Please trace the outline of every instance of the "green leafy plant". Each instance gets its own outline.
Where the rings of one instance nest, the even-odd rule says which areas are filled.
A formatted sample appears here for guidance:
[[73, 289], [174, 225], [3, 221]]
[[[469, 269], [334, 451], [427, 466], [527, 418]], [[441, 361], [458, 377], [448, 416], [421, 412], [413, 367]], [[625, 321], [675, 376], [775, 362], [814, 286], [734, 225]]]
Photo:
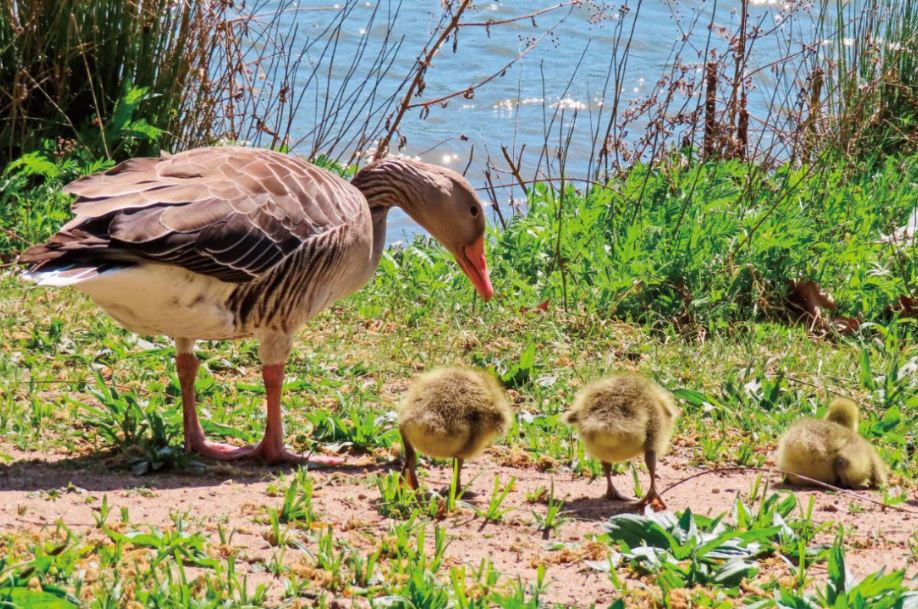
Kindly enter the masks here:
[[80, 606], [77, 601], [70, 596], [64, 591], [56, 587], [32, 587], [15, 583], [12, 579], [4, 583], [0, 581], [0, 602], [11, 607], [40, 607], [46, 609], [75, 609]]
[[98, 510], [93, 510], [93, 516], [95, 523], [97, 529], [102, 529], [105, 525], [111, 510], [108, 503], [108, 495], [104, 494]]
[[428, 494], [422, 490], [415, 490], [408, 487], [398, 473], [391, 472], [384, 476], [376, 476], [374, 480], [381, 497], [377, 503], [377, 509], [382, 516], [403, 519], [410, 518], [418, 514], [423, 514], [431, 518], [438, 518], [445, 514], [447, 510], [446, 499], [434, 493]]
[[491, 357], [477, 354], [473, 358], [476, 365], [491, 369], [503, 385], [512, 388], [522, 387], [534, 380], [538, 368], [537, 359], [537, 345], [530, 341], [525, 346], [517, 358], [507, 359]]
[[342, 588], [344, 581], [344, 567], [347, 555], [344, 549], [338, 549], [331, 527], [325, 527], [321, 532], [318, 541], [318, 547], [313, 556], [316, 565], [327, 572], [331, 575], [332, 581], [328, 588], [333, 590]]
[[505, 484], [502, 486], [499, 475], [495, 474], [494, 483], [488, 505], [485, 510], [476, 509], [476, 513], [487, 522], [498, 522], [502, 520], [504, 515], [513, 509], [501, 507], [507, 496], [514, 489], [515, 481], [513, 477]]
[[307, 416], [313, 427], [312, 437], [318, 441], [331, 444], [338, 448], [350, 448], [354, 450], [363, 451], [378, 447], [386, 448], [393, 444], [397, 436], [393, 417], [389, 413], [379, 414], [363, 408], [352, 406], [345, 412], [340, 414], [321, 409], [311, 410]]
[[114, 541], [135, 546], [150, 548], [156, 550], [156, 554], [152, 562], [156, 564], [170, 557], [181, 557], [184, 562], [203, 567], [215, 567], [219, 562], [209, 557], [205, 550], [205, 537], [200, 533], [189, 533], [178, 527], [174, 530], [164, 530], [150, 526], [147, 531], [133, 531], [122, 533], [107, 529], [106, 534]]
[[688, 510], [676, 516], [666, 512], [648, 515], [621, 514], [611, 517], [605, 526], [608, 541], [618, 546], [623, 556], [634, 569], [654, 574], [663, 589], [691, 587], [695, 585], [733, 587], [758, 571], [757, 559], [790, 546], [805, 548], [816, 532], [807, 519], [790, 527], [784, 519], [796, 506], [796, 501], [791, 494], [782, 499], [775, 495], [761, 501], [757, 510], [751, 510], [738, 499], [734, 505], [732, 525], [722, 515], [714, 518], [697, 515]]
[[313, 483], [307, 469], [298, 468], [296, 472], [284, 494], [284, 500], [278, 515], [279, 522], [286, 524], [297, 523], [309, 529], [317, 519], [312, 505]]
[[557, 532], [560, 528], [568, 519], [565, 514], [564, 507], [565, 503], [563, 500], [555, 498], [555, 491], [553, 479], [546, 499], [546, 510], [544, 514], [534, 511], [532, 513], [537, 530], [543, 531], [545, 537], [552, 532]]
[[909, 589], [905, 582], [905, 572], [900, 570], [887, 573], [882, 569], [859, 580], [852, 577], [845, 567], [844, 531], [840, 529], [828, 555], [828, 580], [813, 592], [808, 593], [782, 587], [776, 589], [773, 598], [762, 600], [746, 606], [750, 609], [763, 609], [771, 607], [797, 607], [806, 609], [818, 607], [831, 607], [839, 609], [902, 609], [918, 606], [918, 592]]

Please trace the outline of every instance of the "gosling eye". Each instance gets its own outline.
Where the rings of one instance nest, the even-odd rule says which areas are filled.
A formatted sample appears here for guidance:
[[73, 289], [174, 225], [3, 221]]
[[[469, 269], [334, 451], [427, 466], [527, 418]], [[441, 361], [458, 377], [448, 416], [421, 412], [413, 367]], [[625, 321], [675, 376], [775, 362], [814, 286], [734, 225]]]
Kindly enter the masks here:
[[477, 207], [471, 207], [470, 210], [471, 214], [473, 218], [477, 216], [479, 212]]

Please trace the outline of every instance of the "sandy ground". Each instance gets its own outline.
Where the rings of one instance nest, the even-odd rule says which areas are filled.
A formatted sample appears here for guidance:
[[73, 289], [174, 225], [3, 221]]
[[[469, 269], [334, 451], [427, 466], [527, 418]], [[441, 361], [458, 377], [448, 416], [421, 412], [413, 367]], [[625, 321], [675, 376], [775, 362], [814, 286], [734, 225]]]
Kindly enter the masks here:
[[[137, 477], [122, 470], [111, 470], [100, 457], [74, 458], [27, 453], [0, 446], [14, 461], [0, 466], [0, 531], [21, 530], [48, 525], [60, 520], [77, 531], [94, 528], [92, 510], [106, 493], [112, 510], [110, 521], [118, 520], [119, 508], [128, 506], [131, 522], [169, 527], [171, 512], [188, 512], [187, 522], [200, 527], [216, 539], [216, 523], [236, 532], [231, 544], [242, 548], [241, 561], [251, 565], [269, 558], [274, 550], [263, 537], [269, 526], [259, 521], [265, 506], [281, 504], [281, 498], [267, 496], [267, 487], [278, 468], [212, 465], [204, 475], [166, 474]], [[604, 518], [628, 509], [628, 504], [603, 500], [604, 481], [570, 477], [570, 473], [544, 473], [534, 468], [518, 468], [497, 464], [508, 460], [494, 448], [486, 457], [468, 464], [464, 473], [476, 495], [469, 502], [486, 507], [496, 472], [505, 481], [515, 476], [517, 485], [504, 504], [513, 508], [503, 523], [486, 525], [467, 508], [441, 522], [450, 533], [446, 565], [476, 568], [486, 556], [502, 574], [533, 581], [539, 563], [548, 565], [548, 600], [582, 606], [595, 602], [600, 607], [618, 597], [607, 576], [589, 569], [585, 561], [603, 559], [604, 547], [584, 539], [601, 531]], [[817, 491], [798, 491], [805, 506], [810, 495], [815, 499], [814, 519], [844, 524], [847, 531], [848, 565], [856, 576], [884, 568], [904, 568], [913, 576], [917, 569], [907, 542], [918, 526], [918, 497], [913, 496], [903, 507], [913, 513], [891, 510], [847, 496]], [[356, 546], [371, 548], [390, 525], [373, 506], [380, 494], [371, 481], [371, 474], [384, 472], [393, 465], [375, 465], [369, 458], [353, 457], [345, 470], [315, 470], [314, 504], [323, 521], [333, 525], [336, 537], [343, 537]], [[753, 486], [754, 472], [725, 472], [698, 477], [672, 490], [664, 498], [672, 511], [691, 507], [695, 513], [714, 515], [730, 510], [737, 493], [744, 498]], [[549, 485], [553, 477], [556, 495], [565, 499], [570, 521], [548, 539], [532, 525], [532, 510], [544, 511], [544, 506], [526, 502], [526, 493]], [[659, 466], [661, 488], [702, 470], [688, 466], [685, 452], [678, 449]], [[429, 468], [425, 484], [439, 487], [447, 483], [451, 472], [445, 467]], [[280, 589], [280, 583], [264, 572], [256, 573], [252, 583], [265, 582]], [[631, 493], [630, 475], [619, 475], [615, 481], [622, 492]], [[40, 491], [61, 490], [53, 497]], [[558, 541], [567, 544], [567, 549], [557, 549]], [[286, 559], [297, 560], [292, 549]], [[64, 492], [71, 483], [77, 491]], [[879, 493], [864, 493], [877, 500]], [[817, 575], [824, 565], [814, 568]]]

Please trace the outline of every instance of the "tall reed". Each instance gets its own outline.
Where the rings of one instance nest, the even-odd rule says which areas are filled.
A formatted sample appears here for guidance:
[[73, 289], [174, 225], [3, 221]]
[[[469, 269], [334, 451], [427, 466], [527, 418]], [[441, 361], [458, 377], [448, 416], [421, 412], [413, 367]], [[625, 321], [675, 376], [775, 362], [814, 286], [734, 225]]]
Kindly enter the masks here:
[[835, 31], [826, 60], [828, 85], [826, 101], [827, 113], [823, 128], [832, 146], [849, 156], [866, 157], [918, 150], [918, 3], [898, 0], [871, 0], [846, 6], [839, 0], [822, 0], [826, 4], [837, 5]]
[[208, 101], [195, 94], [205, 80], [214, 33], [225, 22], [226, 2], [173, 2], [169, 0], [139, 0], [133, 3], [122, 0], [0, 0], [0, 155], [9, 160], [38, 145], [42, 139], [64, 137], [109, 155], [118, 143], [107, 141], [106, 122], [111, 118], [117, 102], [133, 88], [148, 90], [140, 110], [145, 120], [164, 132], [163, 145], [181, 136], [189, 104]]
[[[306, 89], [331, 95], [316, 123], [321, 126], [313, 139], [328, 148], [330, 117], [352, 122], [354, 110], [368, 107], [360, 96], [384, 78], [394, 58], [389, 51], [370, 67], [372, 73], [345, 94], [343, 89], [334, 94], [320, 79], [319, 68], [335, 64], [336, 40], [358, 0], [347, 0], [332, 23], [314, 35], [300, 33], [297, 14], [305, 10], [294, 0], [254, 0], [245, 4], [222, 0], [93, 0], [0, 0], [0, 165], [42, 146], [45, 140], [59, 140], [59, 150], [87, 149], [92, 157], [115, 158], [155, 152], [162, 148], [174, 150], [226, 140], [275, 147], [290, 146], [294, 118]], [[309, 72], [306, 56], [312, 49], [320, 59]], [[398, 12], [397, 6], [387, 12], [390, 27]]]

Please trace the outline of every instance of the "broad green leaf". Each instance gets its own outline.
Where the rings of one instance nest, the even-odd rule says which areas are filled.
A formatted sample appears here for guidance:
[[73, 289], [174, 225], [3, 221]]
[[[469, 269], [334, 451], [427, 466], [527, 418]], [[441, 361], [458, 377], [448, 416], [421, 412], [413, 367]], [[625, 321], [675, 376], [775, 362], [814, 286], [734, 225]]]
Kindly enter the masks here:
[[15, 609], [77, 609], [79, 605], [62, 592], [55, 592], [43, 590], [35, 590], [22, 586], [15, 587], [0, 587], [0, 606], [6, 606], [8, 602]]
[[633, 548], [638, 546], [643, 545], [669, 550], [679, 545], [678, 541], [667, 531], [658, 524], [643, 516], [632, 514], [619, 514], [610, 518], [604, 526], [611, 538], [617, 541], [623, 541]]
[[717, 400], [698, 391], [684, 388], [680, 388], [673, 391], [675, 397], [688, 403], [700, 407], [706, 404], [718, 404]]
[[748, 577], [752, 577], [757, 571], [757, 567], [756, 563], [738, 558], [735, 558], [728, 561], [715, 572], [713, 576], [713, 581], [718, 584], [726, 586], [735, 586], [740, 584], [742, 580]]

